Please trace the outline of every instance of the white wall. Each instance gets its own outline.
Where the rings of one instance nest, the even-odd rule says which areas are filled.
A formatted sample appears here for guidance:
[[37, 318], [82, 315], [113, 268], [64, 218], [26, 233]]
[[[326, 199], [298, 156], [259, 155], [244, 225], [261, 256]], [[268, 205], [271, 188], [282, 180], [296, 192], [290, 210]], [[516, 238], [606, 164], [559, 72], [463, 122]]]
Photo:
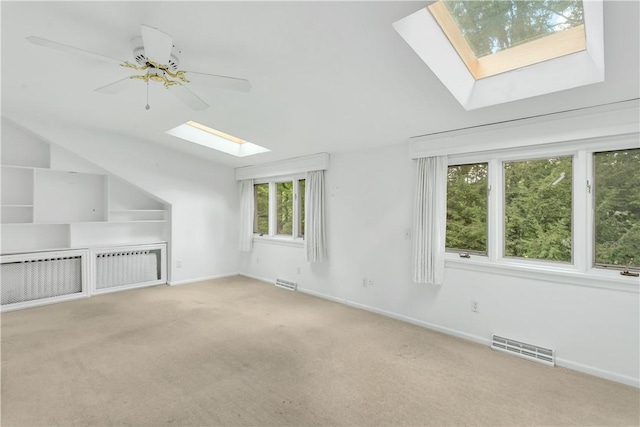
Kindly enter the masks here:
[[[329, 261], [321, 264], [305, 263], [302, 248], [256, 242], [253, 253], [242, 253], [240, 271], [248, 275], [272, 281], [277, 277], [297, 281], [302, 290], [393, 316], [487, 344], [493, 333], [555, 349], [558, 364], [564, 366], [638, 386], [640, 334], [638, 294], [460, 269], [453, 264], [447, 264], [444, 284], [440, 287], [413, 283], [411, 277], [411, 241], [404, 238], [404, 229], [411, 229], [414, 163], [408, 157], [407, 144], [400, 145], [358, 153], [332, 154], [330, 169], [326, 173], [328, 216]], [[480, 313], [471, 313], [470, 306], [472, 300], [479, 302]], [[366, 276], [373, 280], [373, 286], [363, 287], [362, 280]], [[295, 271], [299, 265], [301, 274]]]
[[[172, 284], [238, 273], [237, 230], [238, 195], [233, 169], [206, 161], [156, 145], [118, 135], [65, 127], [58, 124], [47, 122], [17, 122], [21, 126], [97, 165], [107, 171], [172, 204], [172, 228], [169, 252], [171, 263], [169, 277]], [[179, 260], [183, 267], [175, 268]]]

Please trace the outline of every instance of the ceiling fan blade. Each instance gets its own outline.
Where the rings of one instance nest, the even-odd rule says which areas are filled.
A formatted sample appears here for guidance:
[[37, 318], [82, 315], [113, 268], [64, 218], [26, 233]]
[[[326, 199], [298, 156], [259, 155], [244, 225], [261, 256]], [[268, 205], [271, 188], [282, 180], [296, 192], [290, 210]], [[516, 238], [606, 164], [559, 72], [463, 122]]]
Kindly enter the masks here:
[[168, 89], [171, 93], [194, 110], [204, 110], [210, 106], [204, 101], [196, 95], [185, 86], [181, 84], [172, 86]]
[[147, 59], [161, 65], [167, 65], [169, 61], [171, 52], [173, 47], [173, 41], [171, 36], [155, 28], [144, 25], [141, 25], [141, 31], [145, 53]]
[[131, 77], [127, 77], [117, 81], [96, 89], [94, 91], [105, 94], [117, 94], [122, 92], [128, 88]]
[[246, 92], [250, 91], [252, 86], [248, 80], [239, 78], [191, 71], [185, 71], [186, 79], [196, 84], [200, 84]]
[[69, 53], [82, 55], [86, 57], [109, 62], [117, 64], [121, 64], [126, 61], [124, 61], [106, 56], [93, 52], [83, 49], [67, 45], [46, 39], [40, 37], [34, 36], [30, 36], [26, 39], [33, 44]]

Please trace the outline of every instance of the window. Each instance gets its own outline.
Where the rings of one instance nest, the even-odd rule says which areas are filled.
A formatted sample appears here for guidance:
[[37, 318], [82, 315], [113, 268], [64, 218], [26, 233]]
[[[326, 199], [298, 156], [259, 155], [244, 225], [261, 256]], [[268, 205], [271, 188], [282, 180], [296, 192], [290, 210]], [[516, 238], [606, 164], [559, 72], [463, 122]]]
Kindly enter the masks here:
[[[528, 277], [543, 274], [558, 274], [571, 283], [602, 287], [626, 287], [635, 277], [628, 277], [640, 271], [640, 163], [637, 135], [615, 139], [571, 142], [559, 147], [544, 146], [515, 148], [497, 151], [450, 155], [448, 169], [446, 243], [448, 262], [470, 263], [469, 268], [490, 269], [494, 268], [516, 270]], [[462, 257], [453, 252], [470, 255]]]
[[638, 271], [640, 267], [640, 149], [625, 150], [593, 153], [594, 173], [594, 257], [596, 266], [607, 267], [626, 267]]
[[572, 261], [572, 158], [568, 157], [554, 158], [504, 163], [504, 252], [505, 256], [568, 262]]
[[550, 0], [528, 1], [509, 0], [491, 1], [462, 1], [442, 0], [429, 6], [430, 11], [474, 78], [479, 79], [542, 62], [586, 49], [583, 9], [582, 0]]
[[254, 185], [255, 209], [254, 229], [254, 233], [263, 234], [269, 234], [269, 184], [266, 183]]
[[286, 182], [280, 182], [276, 184], [276, 209], [277, 214], [276, 221], [277, 226], [276, 231], [276, 235], [292, 235], [293, 221], [293, 212], [294, 208], [293, 199], [293, 181], [288, 181]]
[[289, 178], [279, 178], [265, 182], [258, 182], [254, 184], [255, 209], [254, 226], [254, 233], [261, 236], [274, 237], [281, 239], [289, 238], [293, 240], [304, 238], [304, 179], [297, 177]]
[[448, 167], [446, 248], [450, 250], [487, 254], [487, 176], [488, 166], [486, 162], [477, 164], [453, 165]]

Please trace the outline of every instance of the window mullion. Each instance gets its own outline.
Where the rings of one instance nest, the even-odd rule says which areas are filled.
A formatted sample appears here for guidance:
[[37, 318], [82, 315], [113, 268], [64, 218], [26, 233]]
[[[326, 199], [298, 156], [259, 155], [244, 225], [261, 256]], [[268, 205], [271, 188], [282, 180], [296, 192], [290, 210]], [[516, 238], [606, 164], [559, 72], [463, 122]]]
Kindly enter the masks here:
[[269, 184], [269, 236], [275, 236], [277, 228], [277, 223], [276, 192], [277, 190], [275, 182], [271, 181]]
[[293, 193], [292, 202], [293, 203], [292, 210], [292, 222], [293, 220], [292, 229], [292, 236], [295, 240], [299, 235], [298, 225], [299, 213], [298, 209], [299, 187], [299, 179], [294, 179], [292, 183], [292, 195]]
[[585, 213], [585, 245], [584, 264], [583, 268], [587, 271], [595, 266], [595, 206], [595, 189], [594, 185], [595, 181], [595, 176], [593, 158], [593, 152], [585, 152], [584, 156], [585, 174], [586, 180], [583, 180], [583, 190], [585, 193], [584, 209]]
[[573, 167], [573, 172], [574, 176], [572, 190], [573, 188], [572, 231], [573, 240], [572, 245], [572, 256], [574, 265], [578, 271], [586, 272], [588, 269], [588, 253], [592, 244], [590, 241], [590, 235], [588, 213], [589, 210], [587, 181], [593, 181], [589, 176], [587, 163], [588, 155], [583, 149], [574, 156]]
[[502, 257], [504, 245], [504, 190], [503, 181], [502, 162], [494, 159], [488, 162], [489, 191], [488, 208], [488, 247], [487, 253], [490, 261], [494, 262], [498, 260]]

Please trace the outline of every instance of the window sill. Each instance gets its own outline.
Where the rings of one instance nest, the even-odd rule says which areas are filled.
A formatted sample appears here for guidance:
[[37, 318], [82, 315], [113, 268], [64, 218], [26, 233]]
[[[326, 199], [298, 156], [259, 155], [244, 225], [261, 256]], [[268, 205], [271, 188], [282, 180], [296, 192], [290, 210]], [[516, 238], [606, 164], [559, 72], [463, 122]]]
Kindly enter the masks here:
[[600, 269], [591, 269], [587, 272], [580, 272], [570, 267], [537, 264], [537, 263], [514, 262], [510, 260], [491, 263], [487, 257], [477, 256], [473, 259], [456, 258], [447, 256], [445, 266], [449, 268], [459, 269], [539, 280], [554, 282], [564, 284], [589, 287], [635, 293], [640, 293], [640, 279], [636, 277], [626, 277], [619, 275], [619, 271], [608, 271]]
[[272, 244], [286, 246], [304, 248], [304, 240], [299, 238], [295, 238], [284, 236], [266, 236], [254, 235], [253, 239], [254, 243], [256, 242], [268, 244]]

